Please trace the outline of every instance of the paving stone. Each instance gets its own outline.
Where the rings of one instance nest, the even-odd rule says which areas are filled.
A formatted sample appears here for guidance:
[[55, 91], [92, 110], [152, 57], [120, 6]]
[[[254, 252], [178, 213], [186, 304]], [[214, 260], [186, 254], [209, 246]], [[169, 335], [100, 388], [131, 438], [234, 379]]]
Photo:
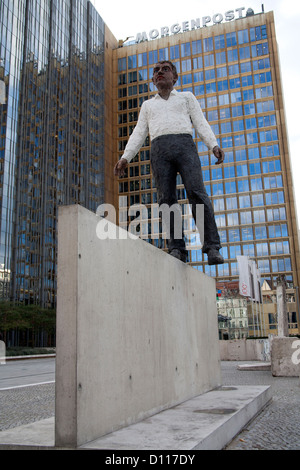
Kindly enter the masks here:
[[25, 424], [28, 424], [43, 419], [54, 416], [55, 412], [55, 383], [45, 384], [30, 387], [18, 388], [0, 391], [0, 407], [1, 411], [0, 426], [0, 431], [2, 431]]
[[239, 370], [237, 368], [238, 363], [222, 362], [222, 373], [224, 385], [229, 384], [244, 384], [271, 385], [272, 400], [261, 412], [226, 448], [226, 450], [300, 450], [300, 380], [296, 377], [273, 377], [271, 371]]

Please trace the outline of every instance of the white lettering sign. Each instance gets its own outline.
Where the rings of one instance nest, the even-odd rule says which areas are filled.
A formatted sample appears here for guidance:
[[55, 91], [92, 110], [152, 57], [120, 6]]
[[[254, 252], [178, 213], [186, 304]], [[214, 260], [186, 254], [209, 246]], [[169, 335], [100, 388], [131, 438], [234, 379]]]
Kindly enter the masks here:
[[220, 13], [217, 13], [212, 16], [204, 16], [201, 18], [193, 19], [189, 21], [183, 21], [181, 24], [177, 23], [174, 24], [170, 27], [164, 26], [159, 29], [161, 30], [155, 29], [151, 30], [148, 35], [144, 31], [137, 34], [135, 43], [139, 43], [145, 41], [156, 39], [160, 36], [161, 38], [165, 37], [182, 32], [192, 31], [199, 28], [208, 26], [214, 24], [219, 24], [224, 21], [231, 21], [235, 19], [242, 18], [245, 7], [241, 7], [234, 10], [226, 11], [224, 15]]
[[292, 348], [297, 350], [292, 354], [292, 360], [293, 364], [297, 365], [300, 364], [300, 340], [297, 340], [292, 343]]

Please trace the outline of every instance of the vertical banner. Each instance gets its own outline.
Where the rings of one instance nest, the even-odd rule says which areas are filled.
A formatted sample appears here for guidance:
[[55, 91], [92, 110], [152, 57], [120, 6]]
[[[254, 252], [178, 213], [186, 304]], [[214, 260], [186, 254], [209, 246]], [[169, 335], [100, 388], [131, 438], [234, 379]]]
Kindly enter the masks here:
[[260, 280], [260, 271], [259, 271], [255, 262], [255, 261], [250, 260], [252, 261], [249, 261], [251, 272], [251, 282], [253, 286], [253, 291], [252, 300], [256, 301], [257, 302], [262, 303], [261, 291]]
[[[262, 329], [261, 314], [257, 312], [258, 304], [262, 304], [262, 299], [260, 281], [260, 273], [258, 269], [255, 261], [251, 260], [246, 256], [237, 256], [238, 265], [239, 269], [239, 286], [240, 294], [247, 297], [251, 300], [252, 317], [253, 327], [253, 333], [255, 337], [259, 332], [259, 328], [263, 331]], [[254, 314], [253, 307], [253, 301], [257, 302], [256, 307], [256, 315]]]
[[260, 272], [257, 267], [256, 262], [252, 260], [249, 260], [249, 256], [237, 256], [238, 267], [239, 271], [239, 286], [240, 294], [249, 298], [257, 302], [262, 302], [260, 282]]
[[249, 263], [249, 259], [248, 256], [237, 256], [238, 267], [239, 273], [239, 291], [242, 296], [244, 296], [252, 298], [253, 289], [252, 288], [251, 275], [251, 271]]
[[[251, 280], [253, 287], [253, 294], [252, 299], [255, 303], [256, 307], [256, 315], [257, 321], [256, 325], [257, 329], [257, 333], [258, 335], [263, 333], [262, 320], [261, 315], [261, 311], [257, 309], [262, 302], [261, 292], [260, 281], [260, 273], [255, 262], [255, 261], [250, 260], [249, 263], [251, 270]], [[255, 325], [254, 323], [254, 337], [255, 335]]]

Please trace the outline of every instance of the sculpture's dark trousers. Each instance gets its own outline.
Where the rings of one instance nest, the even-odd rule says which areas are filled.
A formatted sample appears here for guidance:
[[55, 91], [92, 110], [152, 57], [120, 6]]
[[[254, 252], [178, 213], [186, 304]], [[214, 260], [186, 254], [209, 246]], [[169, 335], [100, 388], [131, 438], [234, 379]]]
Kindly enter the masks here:
[[[201, 165], [196, 146], [191, 135], [187, 134], [171, 135], [163, 135], [154, 139], [151, 144], [151, 163], [153, 175], [155, 180], [158, 194], [158, 201], [159, 205], [166, 204], [170, 206], [177, 203], [176, 177], [178, 172], [181, 176], [183, 181], [196, 225], [197, 225], [196, 214], [196, 204], [204, 204], [204, 238], [202, 250], [206, 254], [211, 247], [218, 250], [221, 248], [220, 240], [214, 216], [213, 208], [210, 200], [206, 192], [202, 175]], [[182, 225], [181, 226], [180, 238], [177, 230], [174, 237], [174, 219], [170, 225], [170, 237], [167, 242], [169, 252], [175, 248], [185, 252], [185, 243]], [[201, 233], [201, 228], [197, 226], [199, 233]]]

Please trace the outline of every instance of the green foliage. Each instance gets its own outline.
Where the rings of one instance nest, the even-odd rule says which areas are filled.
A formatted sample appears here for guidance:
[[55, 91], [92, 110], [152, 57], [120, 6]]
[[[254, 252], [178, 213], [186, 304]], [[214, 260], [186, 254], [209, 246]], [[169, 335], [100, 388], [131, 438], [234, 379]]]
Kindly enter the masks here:
[[0, 331], [4, 333], [10, 330], [16, 329], [23, 330], [35, 330], [42, 329], [50, 334], [55, 330], [56, 314], [55, 309], [46, 309], [36, 305], [29, 305], [17, 304], [10, 302], [2, 301], [0, 304]]
[[14, 347], [10, 348], [6, 348], [6, 357], [19, 356], [35, 355], [50, 354], [54, 354], [55, 352], [55, 348], [38, 348], [18, 347]]

